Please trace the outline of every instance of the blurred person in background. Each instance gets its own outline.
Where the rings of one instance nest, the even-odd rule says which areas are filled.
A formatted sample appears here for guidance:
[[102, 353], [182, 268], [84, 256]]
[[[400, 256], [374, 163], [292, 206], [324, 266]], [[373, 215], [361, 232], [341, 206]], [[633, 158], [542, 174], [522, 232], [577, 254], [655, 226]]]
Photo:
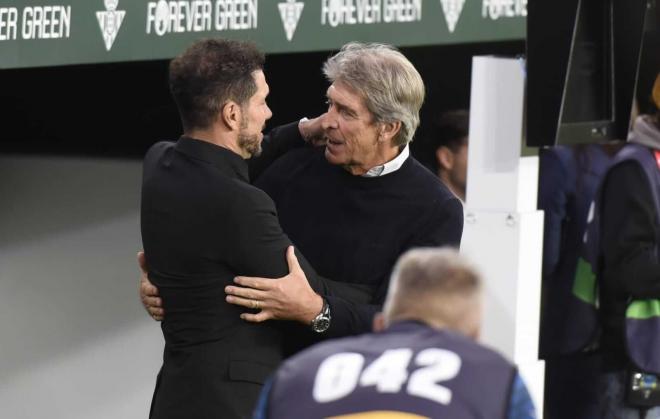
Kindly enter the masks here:
[[660, 306], [660, 265], [658, 252], [660, 245], [660, 152], [660, 73], [658, 73], [650, 96], [655, 107], [654, 113], [637, 116], [626, 146], [618, 153], [605, 177], [597, 210], [600, 217], [600, 265], [597, 273], [599, 277], [599, 309], [602, 323], [601, 350], [603, 358], [603, 371], [600, 393], [601, 417], [605, 419], [655, 419], [660, 418], [660, 399], [658, 395], [660, 367], [660, 313], [656, 310], [636, 310], [640, 301], [643, 307]]
[[584, 307], [575, 291], [575, 280], [580, 260], [589, 209], [614, 154], [621, 146], [611, 144], [583, 144], [572, 146], [557, 146], [540, 149], [538, 208], [544, 211], [544, 232], [542, 278], [542, 294], [539, 357], [546, 361], [545, 378], [545, 418], [550, 419], [576, 418], [587, 419], [599, 419], [598, 402], [598, 388], [593, 384], [597, 379], [600, 369], [600, 356], [589, 337], [589, 314], [581, 311]]
[[465, 203], [466, 189], [468, 148], [469, 136], [469, 112], [465, 110], [455, 110], [442, 113], [430, 121], [426, 136], [426, 140], [430, 147], [432, 156], [430, 160], [433, 169], [442, 181], [461, 201]]

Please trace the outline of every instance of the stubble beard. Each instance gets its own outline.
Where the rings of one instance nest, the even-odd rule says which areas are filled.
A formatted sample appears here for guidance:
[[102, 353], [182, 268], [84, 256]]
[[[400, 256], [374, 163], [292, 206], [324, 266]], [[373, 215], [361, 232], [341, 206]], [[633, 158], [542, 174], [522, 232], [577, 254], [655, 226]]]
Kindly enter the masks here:
[[260, 155], [262, 151], [261, 142], [258, 134], [252, 135], [248, 135], [240, 133], [238, 137], [238, 146], [252, 157], [255, 157]]
[[262, 151], [261, 142], [259, 137], [260, 135], [259, 133], [251, 135], [246, 134], [243, 132], [247, 129], [248, 123], [247, 118], [244, 116], [241, 122], [240, 130], [237, 142], [239, 147], [247, 153], [251, 157], [255, 157], [260, 155]]

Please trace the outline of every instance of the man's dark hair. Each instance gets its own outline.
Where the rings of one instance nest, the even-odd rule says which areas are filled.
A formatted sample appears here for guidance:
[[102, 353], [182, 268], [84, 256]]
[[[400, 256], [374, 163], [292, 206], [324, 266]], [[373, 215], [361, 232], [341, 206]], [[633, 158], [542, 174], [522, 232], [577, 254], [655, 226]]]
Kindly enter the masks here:
[[[448, 111], [438, 115], [430, 121], [429, 127], [427, 133], [427, 137], [431, 152], [435, 157], [435, 152], [439, 147], [444, 146], [448, 148], [453, 152], [458, 152], [461, 146], [466, 145], [469, 132], [469, 112], [466, 110], [455, 110]], [[434, 157], [430, 159], [435, 170], [439, 169], [436, 158]]]
[[204, 39], [195, 42], [180, 55], [172, 60], [169, 67], [169, 80], [170, 90], [178, 108], [184, 129], [205, 128], [210, 126], [226, 102], [232, 100], [243, 106], [256, 92], [257, 88], [252, 72], [263, 69], [265, 58], [263, 53], [259, 51], [253, 42], [219, 39]]

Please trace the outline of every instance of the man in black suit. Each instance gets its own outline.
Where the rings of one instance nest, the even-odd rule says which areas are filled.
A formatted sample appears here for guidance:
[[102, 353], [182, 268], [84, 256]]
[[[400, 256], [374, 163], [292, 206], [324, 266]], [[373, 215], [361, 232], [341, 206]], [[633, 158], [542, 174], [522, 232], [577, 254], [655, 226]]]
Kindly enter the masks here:
[[[149, 278], [158, 286], [167, 315], [162, 325], [165, 342], [163, 365], [158, 378], [152, 404], [151, 418], [249, 418], [264, 379], [282, 360], [281, 335], [277, 323], [253, 324], [241, 320], [243, 309], [226, 303], [224, 290], [237, 274], [276, 277], [288, 273], [285, 251], [291, 243], [280, 228], [273, 202], [265, 193], [249, 184], [246, 159], [261, 152], [264, 123], [272, 114], [265, 100], [269, 91], [262, 68], [265, 56], [251, 43], [226, 40], [204, 40], [195, 43], [170, 64], [170, 89], [178, 107], [185, 134], [176, 142], [160, 142], [150, 148], [144, 160], [141, 218], [142, 236]], [[322, 310], [323, 300], [308, 284], [296, 291], [317, 302], [311, 311], [299, 311], [301, 323], [309, 322]], [[301, 258], [309, 282], [320, 293], [327, 293], [309, 265]], [[293, 247], [288, 248], [288, 258], [293, 259]], [[277, 147], [271, 147], [265, 152], [273, 154]]]

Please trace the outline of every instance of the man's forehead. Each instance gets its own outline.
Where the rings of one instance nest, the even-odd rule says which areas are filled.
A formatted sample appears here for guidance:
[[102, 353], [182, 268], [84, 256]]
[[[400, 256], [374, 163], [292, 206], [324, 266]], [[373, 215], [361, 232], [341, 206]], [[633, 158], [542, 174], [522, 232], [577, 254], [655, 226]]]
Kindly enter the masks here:
[[265, 82], [266, 80], [265, 74], [262, 69], [257, 69], [252, 72], [252, 75], [255, 81], [257, 81], [261, 80]]
[[261, 70], [255, 70], [252, 74], [258, 89], [261, 90], [265, 91], [267, 94], [269, 91], [269, 86], [266, 79], [264, 72]]
[[352, 88], [343, 83], [335, 81], [328, 87], [326, 95], [334, 101], [340, 102], [342, 105], [354, 108], [362, 107], [366, 109], [366, 105], [362, 95]]

